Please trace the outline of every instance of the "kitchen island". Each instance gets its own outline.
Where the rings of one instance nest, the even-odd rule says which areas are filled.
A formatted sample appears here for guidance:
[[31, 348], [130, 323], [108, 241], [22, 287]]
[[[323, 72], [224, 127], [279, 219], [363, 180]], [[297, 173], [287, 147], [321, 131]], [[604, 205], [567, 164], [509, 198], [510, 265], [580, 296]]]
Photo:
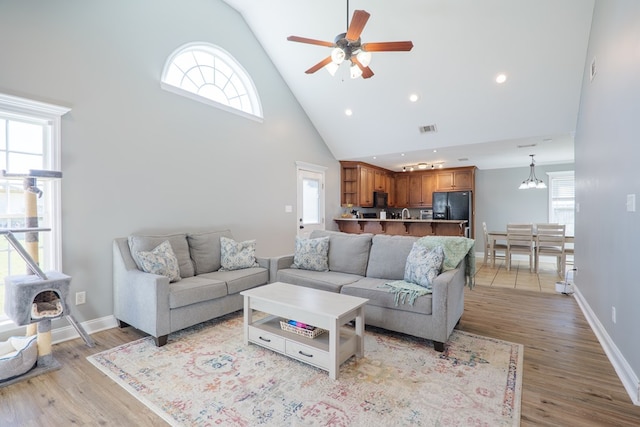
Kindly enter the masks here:
[[426, 236], [430, 235], [453, 236], [465, 236], [465, 230], [468, 220], [437, 220], [431, 219], [427, 220], [417, 219], [400, 219], [358, 218], [335, 218], [334, 220], [338, 225], [340, 231], [344, 232], [357, 234], [364, 233], [396, 235]]

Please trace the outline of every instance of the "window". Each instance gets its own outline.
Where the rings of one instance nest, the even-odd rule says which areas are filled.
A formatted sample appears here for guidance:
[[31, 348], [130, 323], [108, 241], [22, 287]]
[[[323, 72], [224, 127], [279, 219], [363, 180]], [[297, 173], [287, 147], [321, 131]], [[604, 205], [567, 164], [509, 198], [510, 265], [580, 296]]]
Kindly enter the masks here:
[[262, 117], [262, 111], [260, 101], [252, 80], [242, 66], [226, 51], [215, 45], [203, 43], [192, 43], [181, 47], [168, 58], [162, 75], [161, 88], [219, 108], [261, 121]]
[[[60, 170], [60, 117], [70, 109], [0, 94], [0, 169], [5, 170], [10, 174], [27, 173], [29, 169]], [[44, 270], [61, 270], [60, 217], [60, 180], [49, 180], [37, 178], [36, 183], [43, 195], [37, 199], [38, 227], [51, 228], [51, 231], [38, 233], [38, 255], [40, 267]], [[24, 228], [26, 224], [26, 206], [22, 178], [8, 179], [0, 174], [0, 228]], [[27, 269], [26, 264], [4, 237], [0, 236], [0, 330], [7, 330], [15, 327], [4, 313], [4, 277], [9, 275], [26, 274]], [[25, 233], [15, 233], [15, 237], [24, 245]]]
[[549, 172], [549, 222], [552, 223], [566, 224], [566, 235], [574, 236], [574, 232], [575, 214], [574, 210], [575, 206], [575, 180], [573, 171], [567, 171], [565, 172]]

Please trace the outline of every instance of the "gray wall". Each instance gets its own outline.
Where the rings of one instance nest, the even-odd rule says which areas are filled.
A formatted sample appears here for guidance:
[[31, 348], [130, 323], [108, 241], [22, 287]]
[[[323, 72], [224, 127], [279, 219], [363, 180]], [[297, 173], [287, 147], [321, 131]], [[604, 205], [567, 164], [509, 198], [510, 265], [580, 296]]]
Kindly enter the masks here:
[[[626, 212], [626, 195], [633, 194], [640, 198], [640, 146], [638, 142], [638, 119], [640, 115], [640, 3], [636, 0], [596, 0], [576, 135], [576, 186], [579, 209], [576, 218], [576, 265], [578, 270], [576, 279], [579, 289], [609, 336], [635, 373], [635, 382], [640, 371], [640, 308], [640, 279], [638, 275], [638, 243], [640, 239], [640, 219], [637, 212]], [[594, 56], [598, 71], [591, 83], [588, 69]], [[617, 323], [612, 323], [612, 307], [616, 307]]]
[[[0, 92], [70, 107], [71, 111], [62, 119], [62, 216], [63, 272], [72, 276], [71, 294], [86, 289], [87, 303], [74, 309], [79, 322], [113, 314], [111, 239], [137, 232], [230, 228], [237, 240], [257, 239], [257, 254], [267, 256], [293, 252], [297, 221], [294, 213], [285, 213], [284, 205], [296, 205], [295, 161], [303, 161], [328, 167], [326, 187], [328, 217], [339, 211], [339, 166], [240, 15], [220, 0], [139, 0], [89, 1], [7, 0], [0, 2], [0, 42], [2, 61], [0, 68]], [[191, 41], [204, 41], [219, 45], [233, 55], [251, 75], [261, 98], [264, 114], [263, 124], [161, 90], [159, 80], [166, 59], [177, 47]], [[66, 321], [59, 321], [54, 327], [67, 326]]]
[[[548, 189], [540, 189], [518, 190], [519, 184], [528, 177], [530, 172], [528, 152], [523, 155], [523, 167], [485, 170], [476, 170], [475, 219], [477, 245], [476, 250], [481, 251], [483, 242], [482, 231], [482, 221], [486, 222], [489, 230], [506, 230], [507, 223], [539, 223], [548, 222], [549, 203]], [[563, 164], [559, 165], [536, 165], [535, 169], [536, 177], [543, 180], [549, 186], [549, 178], [545, 173], [552, 172], [574, 170], [574, 164]]]

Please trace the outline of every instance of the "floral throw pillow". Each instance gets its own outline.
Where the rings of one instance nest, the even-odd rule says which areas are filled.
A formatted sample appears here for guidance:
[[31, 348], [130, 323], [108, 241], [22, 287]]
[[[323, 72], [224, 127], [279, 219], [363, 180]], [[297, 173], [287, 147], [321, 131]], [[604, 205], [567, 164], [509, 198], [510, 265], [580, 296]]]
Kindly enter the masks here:
[[181, 280], [177, 258], [173, 251], [170, 242], [166, 240], [150, 251], [140, 251], [136, 252], [136, 256], [139, 263], [143, 270], [148, 273], [156, 274], [165, 276], [169, 278], [171, 283]]
[[444, 252], [442, 247], [438, 246], [431, 250], [415, 242], [406, 260], [404, 279], [407, 282], [413, 283], [424, 287], [430, 289], [432, 285], [433, 280], [440, 274], [444, 259]]
[[259, 267], [255, 255], [256, 241], [252, 240], [241, 242], [237, 242], [233, 239], [222, 236], [220, 237], [221, 253], [221, 267], [218, 271], [228, 271], [254, 267]]
[[311, 239], [304, 239], [296, 236], [293, 268], [317, 271], [328, 271], [328, 262], [329, 236]]

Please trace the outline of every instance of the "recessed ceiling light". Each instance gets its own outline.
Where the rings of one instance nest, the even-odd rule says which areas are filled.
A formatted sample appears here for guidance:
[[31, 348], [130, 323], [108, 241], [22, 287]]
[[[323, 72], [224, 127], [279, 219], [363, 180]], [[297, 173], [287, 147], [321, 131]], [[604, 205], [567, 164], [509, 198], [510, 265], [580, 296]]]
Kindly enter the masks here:
[[412, 102], [416, 102], [419, 98], [420, 97], [416, 94], [412, 94], [409, 96], [409, 100]]
[[402, 155], [404, 158], [405, 154], [406, 153], [401, 153], [401, 157]]
[[437, 151], [437, 149], [434, 149], [433, 152], [436, 153]]
[[498, 84], [502, 84], [502, 83], [506, 82], [507, 78], [506, 74], [505, 74], [502, 73], [497, 75], [495, 80]]
[[347, 116], [352, 116], [353, 112], [351, 109], [347, 109], [346, 108], [345, 113]]
[[375, 156], [373, 156], [374, 161], [376, 159], [378, 158]]

